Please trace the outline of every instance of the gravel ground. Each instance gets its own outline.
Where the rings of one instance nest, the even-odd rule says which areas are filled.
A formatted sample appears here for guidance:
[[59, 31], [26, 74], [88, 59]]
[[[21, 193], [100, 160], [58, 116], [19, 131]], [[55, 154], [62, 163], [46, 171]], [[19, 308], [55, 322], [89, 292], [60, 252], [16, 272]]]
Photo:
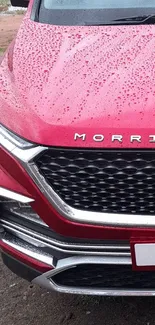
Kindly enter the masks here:
[[18, 29], [21, 22], [23, 18], [23, 15], [5, 15], [3, 16], [1, 12], [0, 17], [0, 55], [4, 52], [8, 45], [12, 40], [16, 34], [17, 30]]
[[57, 325], [61, 324], [66, 325], [128, 325], [151, 325], [155, 324], [155, 297], [137, 298], [107, 298], [78, 296], [59, 294], [42, 289], [36, 286], [33, 286], [27, 282], [19, 278], [12, 273], [4, 266], [0, 259], [0, 325]]

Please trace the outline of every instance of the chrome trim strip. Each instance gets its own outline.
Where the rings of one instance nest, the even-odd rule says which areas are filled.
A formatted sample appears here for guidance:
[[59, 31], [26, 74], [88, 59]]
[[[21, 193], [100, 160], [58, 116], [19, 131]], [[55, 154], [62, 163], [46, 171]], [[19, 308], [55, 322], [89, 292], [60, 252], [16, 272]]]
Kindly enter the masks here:
[[[22, 147], [22, 143], [20, 143], [20, 137], [16, 136], [8, 130], [3, 126], [0, 123], [0, 143], [3, 145], [7, 144], [12, 143], [12, 145], [19, 147], [23, 148]], [[24, 141], [25, 145], [28, 145], [30, 148], [32, 145], [28, 143], [30, 142]], [[6, 141], [8, 142], [5, 142]]]
[[51, 282], [41, 279], [35, 279], [31, 282], [33, 283], [43, 287], [49, 290], [52, 290], [60, 293], [71, 294], [83, 295], [104, 296], [111, 296], [115, 297], [120, 296], [155, 296], [155, 290], [139, 290], [135, 289], [131, 290], [123, 289], [125, 290], [102, 288], [104, 289], [97, 289], [99, 288], [94, 289], [86, 288], [76, 288], [72, 287], [58, 286], [52, 281]]
[[0, 196], [15, 200], [16, 201], [23, 203], [29, 203], [34, 201], [34, 199], [28, 197], [15, 192], [2, 187], [0, 187]]
[[128, 245], [99, 245], [94, 245], [73, 244], [61, 242], [37, 233], [33, 231], [27, 229], [21, 226], [12, 223], [5, 220], [1, 220], [1, 224], [4, 229], [10, 232], [19, 238], [20, 238], [25, 241], [36, 246], [37, 247], [48, 247], [55, 250], [64, 253], [78, 255], [92, 255], [103, 256], [122, 257], [126, 257], [130, 258], [130, 262], [131, 264], [131, 259], [130, 246]]
[[[41, 146], [37, 146], [30, 148], [21, 148], [16, 145], [17, 141], [9, 134], [7, 134], [7, 128], [6, 130], [3, 126], [3, 133], [0, 132], [0, 144], [11, 153], [22, 161], [26, 163], [27, 163], [31, 160], [41, 152], [47, 149], [47, 148]], [[26, 140], [25, 141], [26, 143]]]
[[21, 247], [18, 245], [11, 243], [9, 243], [11, 242], [4, 239], [2, 239], [2, 242], [13, 248], [18, 251], [22, 253], [39, 261], [47, 264], [50, 265], [52, 264], [52, 260], [51, 256], [50, 258], [46, 256], [39, 253], [33, 251], [32, 253], [30, 250], [29, 250], [23, 247]]
[[8, 234], [5, 234], [3, 238], [1, 239], [3, 243], [16, 250], [21, 253], [41, 262], [49, 265], [53, 267], [53, 256], [50, 255], [43, 252], [39, 251], [39, 248], [37, 251], [37, 248], [33, 247], [32, 249], [30, 245], [26, 245], [24, 246], [22, 242], [18, 238], [14, 238], [14, 237]]
[[16, 147], [15, 144], [14, 144], [8, 140], [8, 139], [3, 136], [5, 135], [0, 134], [0, 144], [10, 152], [12, 152], [12, 150]]
[[[139, 290], [135, 289], [130, 290], [126, 289], [116, 289], [100, 288], [102, 289], [96, 288], [83, 288], [81, 287], [77, 288], [73, 287], [61, 286], [57, 285], [52, 279], [53, 276], [66, 270], [81, 264], [109, 264], [109, 263], [108, 259], [95, 257], [70, 257], [72, 258], [68, 258], [61, 260], [59, 260], [57, 264], [55, 269], [47, 272], [35, 278], [32, 282], [33, 283], [48, 289], [48, 290], [52, 290], [63, 293], [80, 294], [104, 296], [154, 296], [155, 294], [155, 290]], [[121, 262], [119, 261], [116, 263], [121, 264], [128, 264], [127, 261]], [[110, 264], [114, 264], [111, 261], [110, 262]]]
[[27, 163], [30, 161], [40, 153], [45, 150], [47, 149], [47, 148], [39, 146], [37, 146], [32, 148], [26, 149], [14, 148], [11, 153], [18, 158], [24, 162]]

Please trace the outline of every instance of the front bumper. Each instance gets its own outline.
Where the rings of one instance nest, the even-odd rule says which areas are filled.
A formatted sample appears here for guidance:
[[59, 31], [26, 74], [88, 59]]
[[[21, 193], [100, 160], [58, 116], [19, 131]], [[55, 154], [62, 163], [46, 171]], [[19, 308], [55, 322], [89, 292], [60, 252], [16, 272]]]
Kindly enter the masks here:
[[[38, 285], [48, 289], [60, 292], [76, 294], [122, 296], [126, 295], [137, 296], [142, 296], [155, 295], [155, 289], [149, 288], [152, 285], [149, 281], [147, 277], [145, 277], [145, 283], [147, 283], [147, 288], [137, 288], [137, 281], [136, 284], [136, 288], [128, 284], [128, 278], [125, 278], [124, 268], [131, 269], [131, 260], [130, 247], [127, 242], [122, 243], [118, 242], [102, 242], [102, 244], [92, 243], [87, 244], [79, 243], [69, 243], [56, 240], [50, 237], [37, 232], [32, 231], [24, 226], [20, 226], [12, 222], [1, 219], [0, 225], [1, 229], [1, 236], [0, 245], [2, 250], [2, 254], [4, 262], [12, 271]], [[101, 285], [102, 280], [95, 283], [92, 282], [92, 286], [78, 285], [79, 277], [79, 273], [78, 268], [81, 266], [87, 268], [101, 268], [105, 269], [110, 268], [115, 274], [115, 280], [118, 275], [115, 269], [119, 267], [121, 271], [121, 277], [117, 281], [111, 282], [110, 287], [104, 286]], [[64, 284], [66, 277], [65, 271], [73, 272], [77, 280], [73, 278], [71, 284], [73, 281], [75, 285], [71, 285], [69, 280], [69, 284]], [[126, 282], [127, 286], [123, 288], [119, 284], [116, 288], [118, 281], [122, 281], [123, 277]], [[80, 278], [83, 284], [86, 280], [85, 275]], [[33, 260], [33, 265], [28, 265], [29, 258]], [[25, 261], [21, 259], [22, 254], [25, 258]], [[95, 275], [99, 280], [99, 274]], [[135, 272], [136, 275], [140, 273]], [[57, 280], [56, 276], [60, 278]], [[88, 275], [90, 276], [90, 270]]]
[[[132, 236], [138, 238], [145, 236], [155, 238], [155, 231], [154, 227], [155, 223], [153, 216], [147, 219], [139, 217], [138, 220], [125, 216], [127, 221], [123, 223], [122, 216], [109, 216], [104, 214], [88, 213], [83, 211], [71, 210], [64, 202], [60, 202], [60, 198], [45, 184], [44, 179], [39, 175], [33, 159], [37, 155], [46, 148], [37, 146], [33, 148], [22, 150], [7, 142], [5, 138], [0, 149], [0, 161], [2, 168], [0, 171], [1, 181], [0, 186], [5, 194], [10, 195], [9, 191], [13, 192], [13, 198], [21, 202], [26, 199], [37, 214], [42, 222], [38, 225], [28, 218], [27, 222], [22, 223], [22, 218], [15, 218], [0, 213], [0, 224], [1, 230], [0, 245], [4, 262], [16, 273], [25, 278], [25, 274], [29, 273], [28, 279], [34, 283], [38, 283], [44, 287], [61, 292], [82, 294], [105, 295], [155, 295], [154, 273], [148, 272], [138, 273], [143, 281], [137, 281], [136, 272], [132, 272], [132, 265], [129, 241]], [[95, 278], [91, 272], [91, 268], [97, 272]], [[72, 277], [71, 282], [68, 277], [69, 273]], [[114, 217], [120, 219], [114, 220]]]

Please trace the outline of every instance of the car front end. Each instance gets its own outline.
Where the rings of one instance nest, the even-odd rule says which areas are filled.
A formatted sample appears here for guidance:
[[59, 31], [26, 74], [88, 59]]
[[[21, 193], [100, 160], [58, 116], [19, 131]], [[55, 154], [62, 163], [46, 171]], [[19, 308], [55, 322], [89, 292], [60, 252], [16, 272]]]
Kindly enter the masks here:
[[[79, 17], [72, 12], [71, 23], [67, 25], [69, 15], [68, 8], [63, 15], [57, 7], [53, 13], [47, 0], [45, 2], [31, 1], [16, 38], [9, 47], [0, 65], [0, 184], [0, 245], [4, 263], [15, 273], [24, 278], [48, 289], [69, 293], [101, 295], [155, 295], [155, 203], [154, 199], [155, 189], [155, 129], [154, 98], [155, 94], [154, 79], [154, 47], [155, 31], [151, 6], [138, 9], [146, 13], [152, 23], [144, 23], [144, 14], [133, 24], [132, 19], [117, 23], [97, 23], [93, 15], [101, 19], [102, 10], [91, 8], [91, 20], [86, 10], [81, 9]], [[117, 11], [116, 7], [110, 14], [110, 20]], [[86, 13], [85, 22], [81, 21]]]

